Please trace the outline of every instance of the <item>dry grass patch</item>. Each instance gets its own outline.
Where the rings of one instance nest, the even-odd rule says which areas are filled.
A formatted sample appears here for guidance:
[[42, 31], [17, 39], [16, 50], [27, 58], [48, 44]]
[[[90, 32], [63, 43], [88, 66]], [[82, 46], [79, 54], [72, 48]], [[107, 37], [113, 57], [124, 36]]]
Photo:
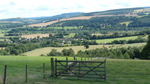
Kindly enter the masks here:
[[113, 33], [108, 33], [110, 34], [90, 34], [93, 36], [94, 35], [98, 36], [101, 35], [99, 36], [106, 35], [111, 35]]
[[23, 35], [20, 37], [25, 38], [34, 38], [38, 36], [40, 36], [40, 38], [45, 37], [49, 37], [49, 34], [32, 34], [30, 35]]
[[52, 22], [42, 23], [29, 25], [27, 26], [31, 27], [35, 27], [33, 26], [38, 27], [47, 27], [45, 26], [50, 25], [59, 21], [50, 21]]
[[0, 47], [0, 51], [2, 49], [5, 49], [5, 47]]

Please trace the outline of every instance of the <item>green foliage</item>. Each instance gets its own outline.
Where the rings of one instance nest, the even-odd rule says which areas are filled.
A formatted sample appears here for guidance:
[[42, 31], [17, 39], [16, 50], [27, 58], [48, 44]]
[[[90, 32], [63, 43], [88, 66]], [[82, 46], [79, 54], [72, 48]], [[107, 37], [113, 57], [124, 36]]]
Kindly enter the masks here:
[[46, 55], [49, 56], [62, 56], [62, 53], [61, 52], [57, 52], [57, 50], [56, 49], [52, 49], [50, 53]]
[[74, 56], [75, 54], [73, 49], [71, 48], [69, 49], [64, 49], [62, 50], [63, 56]]
[[83, 46], [87, 49], [90, 47], [88, 46], [90, 45], [86, 44]]
[[130, 59], [130, 55], [127, 53], [124, 54], [124, 59]]
[[149, 27], [150, 26], [149, 21], [150, 23], [150, 16], [144, 16], [146, 17], [137, 18], [139, 19], [135, 20], [128, 25], [128, 27]]
[[149, 34], [148, 39], [147, 44], [146, 44], [140, 54], [140, 58], [143, 59], [150, 59], [150, 36]]

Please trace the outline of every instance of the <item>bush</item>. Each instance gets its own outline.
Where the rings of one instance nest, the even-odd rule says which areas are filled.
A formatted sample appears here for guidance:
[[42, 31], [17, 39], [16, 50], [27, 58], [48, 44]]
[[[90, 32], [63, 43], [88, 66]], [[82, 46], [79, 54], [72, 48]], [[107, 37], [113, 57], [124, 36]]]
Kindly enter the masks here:
[[56, 49], [52, 49], [50, 53], [46, 55], [49, 56], [62, 56], [62, 53], [61, 52], [57, 52], [57, 50]]
[[39, 56], [47, 56], [43, 54], [42, 54]]

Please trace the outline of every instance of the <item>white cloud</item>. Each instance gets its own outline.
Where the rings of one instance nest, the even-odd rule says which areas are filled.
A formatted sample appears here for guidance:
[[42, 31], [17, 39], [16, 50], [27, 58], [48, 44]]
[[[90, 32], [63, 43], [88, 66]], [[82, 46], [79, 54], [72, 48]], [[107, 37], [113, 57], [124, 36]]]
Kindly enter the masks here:
[[134, 7], [141, 7], [148, 6], [150, 5], [150, 1], [146, 0], [112, 0], [51, 0], [53, 1], [47, 0], [3, 0], [0, 4], [0, 19], [5, 18], [22, 17], [29, 17], [46, 16], [50, 16], [59, 14], [63, 13], [76, 12], [88, 12], [101, 11], [113, 9], [125, 8]]

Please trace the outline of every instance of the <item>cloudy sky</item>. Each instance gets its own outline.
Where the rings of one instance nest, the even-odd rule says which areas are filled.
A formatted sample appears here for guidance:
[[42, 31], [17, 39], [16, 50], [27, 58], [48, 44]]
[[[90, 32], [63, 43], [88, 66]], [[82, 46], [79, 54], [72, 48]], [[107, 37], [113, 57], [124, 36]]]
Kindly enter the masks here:
[[2, 0], [0, 3], [0, 19], [12, 18], [19, 17], [31, 17], [46, 16], [50, 16], [57, 15], [62, 13], [79, 12], [88, 12], [101, 11], [113, 9], [126, 8], [137, 7], [141, 7], [150, 6], [150, 1], [148, 0]]

